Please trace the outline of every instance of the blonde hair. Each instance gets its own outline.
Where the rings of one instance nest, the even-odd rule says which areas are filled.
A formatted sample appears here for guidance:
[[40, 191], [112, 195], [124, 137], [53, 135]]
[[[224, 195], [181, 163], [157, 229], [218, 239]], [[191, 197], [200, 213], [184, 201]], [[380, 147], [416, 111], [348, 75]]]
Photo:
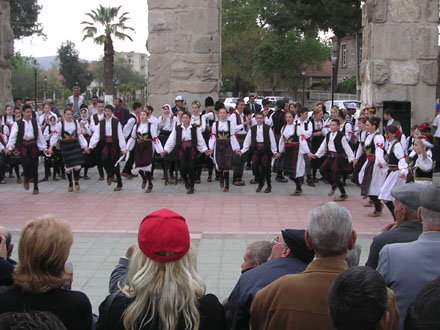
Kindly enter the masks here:
[[61, 288], [71, 275], [65, 272], [65, 264], [69, 255], [71, 246], [73, 242], [73, 238], [71, 230], [67, 222], [52, 215], [46, 215], [29, 221], [22, 230], [19, 242], [18, 254], [19, 260], [14, 278], [14, 283], [24, 291], [34, 293], [40, 293], [49, 291], [57, 288]]
[[125, 329], [130, 330], [140, 329], [149, 322], [157, 322], [155, 327], [165, 330], [174, 330], [178, 324], [181, 315], [185, 323], [185, 329], [198, 329], [200, 325], [200, 316], [198, 310], [198, 301], [205, 293], [205, 287], [195, 268], [196, 262], [194, 253], [191, 248], [186, 255], [178, 260], [170, 262], [157, 262], [144, 255], [141, 250], [137, 247], [129, 267], [127, 279], [128, 283], [122, 289], [122, 293], [134, 300], [123, 313], [123, 322]]

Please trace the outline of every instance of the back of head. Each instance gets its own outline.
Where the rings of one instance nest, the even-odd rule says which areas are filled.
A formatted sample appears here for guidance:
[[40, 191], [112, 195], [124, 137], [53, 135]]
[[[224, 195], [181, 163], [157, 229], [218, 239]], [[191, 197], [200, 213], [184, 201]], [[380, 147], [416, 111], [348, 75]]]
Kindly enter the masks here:
[[260, 265], [266, 262], [268, 259], [271, 253], [273, 244], [269, 241], [258, 241], [251, 243], [247, 248], [249, 251], [249, 258], [254, 262], [259, 264]]
[[433, 184], [426, 187], [422, 192], [420, 197], [421, 207], [421, 215], [425, 232], [427, 227], [430, 227], [430, 230], [440, 230], [440, 185], [436, 184]]
[[362, 246], [358, 244], [356, 244], [353, 248], [353, 249], [348, 251], [345, 257], [345, 259], [347, 263], [350, 268], [356, 266], [358, 266], [360, 261], [360, 257], [362, 250]]
[[347, 251], [352, 233], [352, 224], [350, 212], [345, 208], [340, 206], [333, 202], [329, 202], [327, 203], [321, 204], [310, 211], [308, 219], [308, 231], [310, 239], [314, 249], [315, 253], [323, 257], [337, 256], [343, 254]]
[[285, 102], [284, 100], [277, 100], [276, 103], [277, 110], [278, 109], [282, 110], [284, 108]]
[[404, 330], [425, 330], [440, 329], [440, 277], [427, 285], [420, 291], [413, 303], [408, 310], [404, 325]]
[[364, 266], [360, 267], [356, 267], [350, 268], [337, 276], [330, 290], [328, 301], [330, 313], [334, 327], [338, 330], [375, 330], [380, 329], [379, 325], [387, 310], [387, 290], [385, 281], [379, 273], [372, 268]]
[[66, 330], [66, 328], [59, 318], [55, 315], [49, 312], [33, 311], [34, 312], [22, 313], [18, 313], [12, 312], [4, 313], [0, 315], [0, 329], [19, 330]]
[[27, 223], [23, 229], [19, 241], [19, 246], [18, 251], [19, 261], [14, 278], [15, 284], [23, 290], [28, 292], [37, 293], [46, 292], [52, 289], [61, 288], [68, 278], [64, 266], [69, 255], [71, 246], [73, 242], [73, 238], [71, 230], [66, 221], [56, 218], [55, 216], [47, 215], [32, 220]]
[[127, 279], [129, 284], [124, 287], [122, 291], [125, 295], [134, 299], [124, 313], [124, 326], [127, 330], [142, 328], [143, 324], [152, 322], [156, 328], [167, 329], [175, 329], [180, 319], [185, 322], [185, 328], [195, 329], [199, 328], [200, 318], [197, 306], [198, 300], [205, 294], [205, 286], [196, 271], [196, 258], [189, 246], [189, 232], [184, 218], [174, 212], [164, 209], [149, 214], [142, 222], [138, 234], [138, 246], [130, 263]]

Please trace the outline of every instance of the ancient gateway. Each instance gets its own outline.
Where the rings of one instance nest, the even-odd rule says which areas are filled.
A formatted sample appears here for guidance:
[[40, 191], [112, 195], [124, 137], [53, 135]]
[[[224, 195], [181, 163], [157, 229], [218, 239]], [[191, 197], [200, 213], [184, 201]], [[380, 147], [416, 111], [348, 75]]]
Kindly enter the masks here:
[[220, 84], [221, 62], [221, 0], [148, 0], [149, 16], [148, 14], [149, 33], [147, 48], [151, 55], [149, 60], [148, 93], [148, 102], [156, 109], [167, 103], [171, 103], [177, 95], [182, 95], [188, 103], [198, 99], [203, 104], [205, 97], [210, 96], [217, 100]]
[[5, 104], [10, 104], [12, 100], [11, 87], [11, 77], [10, 60], [13, 53], [13, 32], [10, 26], [10, 7], [9, 0], [0, 0], [0, 113], [3, 113]]

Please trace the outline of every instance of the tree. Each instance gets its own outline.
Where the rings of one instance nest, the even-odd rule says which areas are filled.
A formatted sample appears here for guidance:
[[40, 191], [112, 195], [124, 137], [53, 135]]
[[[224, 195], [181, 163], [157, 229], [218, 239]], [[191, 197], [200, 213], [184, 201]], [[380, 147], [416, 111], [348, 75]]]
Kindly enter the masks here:
[[[127, 34], [123, 32], [127, 30], [134, 31], [134, 29], [125, 25], [125, 23], [129, 18], [127, 17], [128, 11], [118, 16], [121, 6], [117, 7], [103, 7], [101, 4], [98, 9], [97, 9], [85, 14], [93, 21], [89, 22], [85, 21], [81, 23], [87, 26], [83, 29], [84, 36], [83, 39], [92, 38], [95, 43], [100, 45], [104, 45], [104, 86], [106, 95], [114, 95], [114, 89], [113, 79], [114, 75], [114, 50], [112, 36], [118, 39], [123, 40], [128, 39], [133, 42], [131, 37]], [[105, 29], [102, 34], [99, 34], [97, 26], [101, 26]]]
[[260, 77], [271, 82], [271, 87], [274, 94], [278, 82], [282, 80], [286, 82], [290, 90], [295, 93], [299, 83], [303, 66], [318, 67], [323, 62], [329, 59], [330, 55], [330, 51], [329, 46], [319, 40], [320, 39], [305, 36], [295, 29], [292, 29], [286, 33], [279, 33], [275, 31], [268, 31], [261, 43], [256, 49], [254, 55], [255, 63], [258, 68], [257, 72]]
[[82, 62], [79, 58], [79, 53], [75, 48], [75, 44], [70, 41], [65, 41], [60, 47], [57, 52], [57, 55], [60, 62], [59, 70], [64, 79], [63, 83], [65, 88], [72, 89], [73, 86], [78, 85], [83, 92], [87, 87], [93, 79], [92, 74], [88, 70], [86, 62]]
[[20, 39], [24, 37], [30, 36], [34, 34], [39, 35], [43, 35], [43, 27], [38, 21], [38, 17], [42, 7], [38, 5], [36, 0], [10, 0], [10, 24], [14, 34], [14, 39]]
[[[145, 82], [146, 78], [143, 74], [135, 71], [132, 64], [127, 60], [125, 58], [117, 57], [114, 64], [114, 79], [118, 81], [121, 85], [131, 83], [138, 84], [140, 85]], [[94, 66], [92, 71], [94, 78], [98, 83], [103, 84], [104, 82], [104, 63], [102, 59], [98, 61], [94, 62]]]
[[[17, 97], [35, 99], [35, 73], [34, 58], [30, 57], [23, 56], [17, 51], [11, 59], [11, 64], [12, 70], [11, 74], [12, 96]], [[44, 82], [44, 76], [43, 72], [39, 69], [37, 69], [37, 98], [42, 98], [43, 94]]]

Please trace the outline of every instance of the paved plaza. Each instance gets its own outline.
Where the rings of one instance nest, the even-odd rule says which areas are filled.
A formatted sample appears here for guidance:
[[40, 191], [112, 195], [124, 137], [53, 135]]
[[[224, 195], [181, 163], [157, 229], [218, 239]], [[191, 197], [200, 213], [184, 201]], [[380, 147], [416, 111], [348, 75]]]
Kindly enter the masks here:
[[[269, 194], [255, 193], [256, 186], [248, 184], [251, 177], [250, 170], [245, 173], [246, 187], [231, 186], [230, 192], [224, 193], [220, 190], [218, 182], [206, 183], [207, 174], [203, 171], [201, 184], [196, 186], [196, 194], [187, 196], [183, 184], [165, 186], [160, 168], [155, 174], [153, 194], [145, 194], [140, 187], [140, 178], [123, 179], [123, 191], [116, 192], [103, 181], [99, 181], [96, 169], [89, 171], [90, 180], [80, 180], [81, 192], [68, 193], [66, 180], [45, 182], [40, 184], [40, 194], [35, 197], [12, 179], [7, 178], [7, 185], [0, 185], [0, 224], [10, 229], [13, 234], [13, 241], [17, 243], [20, 229], [29, 219], [46, 214], [56, 214], [68, 220], [74, 232], [74, 242], [70, 257], [74, 267], [73, 288], [85, 292], [91, 300], [94, 312], [98, 313], [98, 306], [108, 293], [108, 279], [113, 268], [129, 246], [135, 243], [138, 225], [145, 215], [160, 208], [169, 208], [185, 217], [191, 232], [192, 246], [197, 252], [199, 272], [206, 284], [208, 292], [216, 294], [220, 300], [226, 299], [240, 275], [240, 267], [246, 246], [256, 240], [271, 239], [279, 235], [281, 229], [288, 228], [305, 229], [307, 225], [307, 214], [317, 204], [333, 200], [327, 194], [330, 186], [320, 183], [314, 188], [304, 185], [304, 195], [299, 197], [288, 196], [294, 189], [294, 183], [273, 183], [273, 192]], [[353, 218], [354, 228], [358, 233], [358, 243], [362, 245], [361, 265], [365, 263], [371, 238], [393, 219], [386, 209], [380, 218], [366, 217], [373, 210], [362, 206], [365, 202], [360, 196], [359, 188], [349, 182], [347, 189], [350, 198], [341, 204], [350, 210]], [[17, 244], [13, 258], [17, 258]], [[43, 170], [40, 165], [40, 177]]]

